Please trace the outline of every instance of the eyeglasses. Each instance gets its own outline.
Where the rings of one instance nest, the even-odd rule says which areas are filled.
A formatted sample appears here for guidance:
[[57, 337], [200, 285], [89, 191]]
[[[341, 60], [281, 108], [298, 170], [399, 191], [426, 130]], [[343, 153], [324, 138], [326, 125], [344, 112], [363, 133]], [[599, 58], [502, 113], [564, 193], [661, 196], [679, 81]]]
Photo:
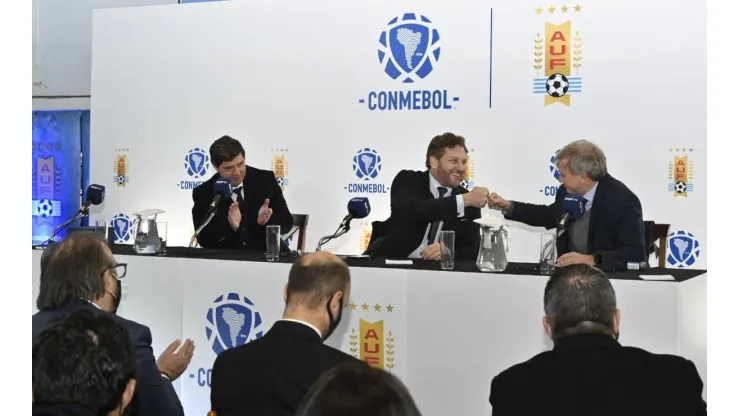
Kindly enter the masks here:
[[127, 263], [117, 263], [111, 266], [110, 266], [103, 270], [102, 274], [104, 275], [106, 271], [110, 270], [114, 278], [121, 279], [126, 276], [127, 268]]

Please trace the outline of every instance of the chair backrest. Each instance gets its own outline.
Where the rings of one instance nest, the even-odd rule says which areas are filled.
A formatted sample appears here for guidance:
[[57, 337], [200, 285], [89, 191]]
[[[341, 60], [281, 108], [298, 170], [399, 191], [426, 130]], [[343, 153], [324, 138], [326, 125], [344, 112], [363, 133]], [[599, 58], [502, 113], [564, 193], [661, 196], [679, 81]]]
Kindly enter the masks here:
[[371, 225], [372, 228], [370, 240], [368, 246], [366, 250], [363, 254], [372, 256], [377, 249], [380, 244], [387, 235], [389, 230], [389, 218], [384, 221], [373, 221]]
[[[654, 253], [658, 256], [659, 267], [665, 267], [667, 254], [667, 239], [670, 228], [670, 224], [658, 224], [653, 221], [644, 221], [645, 231], [645, 242], [647, 258], [649, 259], [650, 254]], [[657, 253], [656, 252], [656, 241], [658, 242]]]
[[306, 232], [309, 219], [309, 214], [292, 214], [293, 221], [293, 225], [298, 228], [298, 238], [297, 247], [300, 252], [303, 253], [305, 252], [305, 246]]

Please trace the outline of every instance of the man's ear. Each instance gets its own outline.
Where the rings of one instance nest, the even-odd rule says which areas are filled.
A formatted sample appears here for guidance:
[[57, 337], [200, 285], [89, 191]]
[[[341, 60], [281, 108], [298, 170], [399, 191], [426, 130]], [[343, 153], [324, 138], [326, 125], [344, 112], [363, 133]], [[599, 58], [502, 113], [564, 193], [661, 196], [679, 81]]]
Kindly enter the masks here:
[[542, 324], [545, 331], [550, 339], [552, 340], [553, 337], [552, 332], [552, 328], [550, 324], [549, 319], [545, 316], [543, 316], [542, 320]]

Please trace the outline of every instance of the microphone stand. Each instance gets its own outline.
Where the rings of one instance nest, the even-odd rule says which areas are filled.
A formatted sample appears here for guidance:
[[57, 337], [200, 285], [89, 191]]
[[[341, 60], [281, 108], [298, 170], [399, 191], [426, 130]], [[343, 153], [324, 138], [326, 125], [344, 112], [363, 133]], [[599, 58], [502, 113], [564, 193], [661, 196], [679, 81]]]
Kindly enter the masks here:
[[322, 246], [330, 241], [343, 235], [347, 233], [350, 229], [350, 225], [351, 217], [345, 217], [340, 225], [336, 231], [331, 235], [322, 237], [319, 241], [316, 251], [321, 251]]
[[197, 230], [196, 230], [191, 239], [188, 247], [190, 248], [194, 248], [194, 244], [195, 240], [206, 226], [210, 223], [215, 216], [216, 212], [216, 209], [210, 208], [208, 212], [207, 216], [205, 220]]
[[53, 231], [51, 235], [47, 240], [40, 244], [32, 247], [43, 247], [47, 246], [51, 242], [52, 242], [54, 237], [60, 232], [72, 223], [85, 217], [88, 215], [88, 210], [85, 208], [83, 208], [72, 218], [56, 227]]

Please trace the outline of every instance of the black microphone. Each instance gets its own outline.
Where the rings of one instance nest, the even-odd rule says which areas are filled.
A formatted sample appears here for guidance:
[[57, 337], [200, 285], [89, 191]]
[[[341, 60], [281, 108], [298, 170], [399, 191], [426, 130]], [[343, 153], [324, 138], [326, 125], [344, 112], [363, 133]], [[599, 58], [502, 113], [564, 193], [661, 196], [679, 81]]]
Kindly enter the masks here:
[[92, 184], [87, 188], [86, 195], [86, 199], [84, 203], [80, 209], [79, 214], [86, 215], [88, 214], [89, 208], [92, 205], [100, 205], [104, 201], [105, 195], [105, 187], [101, 185]]
[[328, 242], [344, 234], [349, 231], [351, 220], [356, 218], [358, 219], [367, 217], [371, 211], [369, 201], [367, 197], [357, 197], [350, 200], [347, 205], [348, 214], [343, 218], [338, 229], [337, 229], [333, 235], [322, 237], [319, 241], [316, 251], [321, 251], [321, 247]]
[[561, 215], [557, 226], [558, 230], [557, 236], [559, 237], [565, 230], [566, 225], [570, 221], [575, 221], [581, 218], [584, 214], [582, 203], [582, 197], [577, 195], [568, 194], [564, 198], [561, 204]]
[[232, 189], [231, 180], [228, 178], [218, 178], [214, 184], [214, 192], [215, 194], [212, 201], [210, 205], [211, 210], [215, 209], [221, 199], [230, 197], [233, 191]]

